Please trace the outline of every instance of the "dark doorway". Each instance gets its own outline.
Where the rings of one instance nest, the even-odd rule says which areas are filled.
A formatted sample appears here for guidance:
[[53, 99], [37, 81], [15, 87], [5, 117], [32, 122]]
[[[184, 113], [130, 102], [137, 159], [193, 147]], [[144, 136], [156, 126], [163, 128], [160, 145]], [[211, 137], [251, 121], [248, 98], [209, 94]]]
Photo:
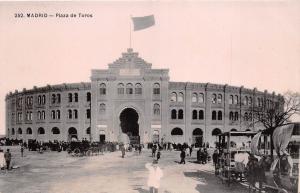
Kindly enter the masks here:
[[139, 134], [138, 115], [138, 114], [134, 109], [130, 108], [126, 108], [126, 109], [122, 111], [120, 115], [121, 127], [122, 132], [127, 134], [130, 140], [130, 143], [133, 144], [139, 144], [140, 140]]
[[69, 140], [75, 139], [75, 140], [79, 139], [77, 137], [77, 131], [74, 127], [70, 127], [72, 128], [69, 128], [68, 133], [69, 135], [68, 136]]
[[104, 134], [100, 134], [100, 142], [103, 143], [105, 142], [105, 135]]

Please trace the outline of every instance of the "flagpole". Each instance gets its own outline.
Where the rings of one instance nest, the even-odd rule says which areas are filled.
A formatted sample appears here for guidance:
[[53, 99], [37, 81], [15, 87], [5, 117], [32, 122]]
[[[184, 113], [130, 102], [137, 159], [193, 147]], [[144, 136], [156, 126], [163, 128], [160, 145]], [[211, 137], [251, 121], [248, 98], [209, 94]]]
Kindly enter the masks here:
[[131, 48], [132, 41], [131, 37], [131, 33], [132, 29], [131, 30], [132, 26], [131, 22], [132, 16], [131, 14], [130, 16], [130, 30], [129, 28], [130, 32], [129, 43], [129, 48]]

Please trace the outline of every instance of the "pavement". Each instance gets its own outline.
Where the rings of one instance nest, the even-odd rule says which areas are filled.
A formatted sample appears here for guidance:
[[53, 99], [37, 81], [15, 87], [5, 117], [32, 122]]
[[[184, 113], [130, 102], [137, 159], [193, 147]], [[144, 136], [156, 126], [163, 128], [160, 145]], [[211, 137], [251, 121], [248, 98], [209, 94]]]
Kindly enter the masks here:
[[[147, 186], [148, 170], [144, 167], [146, 163], [152, 162], [151, 152], [148, 150], [143, 150], [141, 156], [134, 152], [126, 152], [125, 158], [121, 158], [121, 152], [119, 151], [96, 156], [86, 157], [75, 157], [71, 156], [65, 152], [45, 152], [41, 154], [37, 152], [28, 152], [26, 149], [22, 158], [19, 147], [10, 147], [13, 157], [12, 164], [18, 168], [8, 171], [0, 170], [0, 193], [148, 193], [149, 189]], [[248, 192], [246, 187], [238, 183], [234, 183], [228, 187], [226, 184], [222, 184], [221, 180], [214, 175], [214, 169], [211, 162], [204, 165], [195, 163], [196, 159], [196, 152], [193, 152], [192, 157], [187, 157], [186, 164], [177, 164], [180, 160], [180, 152], [176, 151], [162, 151], [159, 166], [163, 172], [163, 176], [160, 184], [159, 193], [244, 193]]]

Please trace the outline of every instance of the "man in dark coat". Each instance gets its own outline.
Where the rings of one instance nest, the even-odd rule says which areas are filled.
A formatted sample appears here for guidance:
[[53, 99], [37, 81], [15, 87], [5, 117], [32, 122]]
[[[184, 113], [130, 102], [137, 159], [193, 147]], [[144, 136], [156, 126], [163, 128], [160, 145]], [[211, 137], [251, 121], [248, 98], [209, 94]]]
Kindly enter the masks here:
[[10, 166], [11, 158], [11, 154], [9, 149], [8, 148], [4, 155], [5, 160], [6, 162], [7, 170], [9, 170]]
[[181, 152], [180, 156], [181, 158], [180, 164], [183, 164], [181, 163], [185, 164], [185, 159], [186, 155], [184, 149], [182, 149]]

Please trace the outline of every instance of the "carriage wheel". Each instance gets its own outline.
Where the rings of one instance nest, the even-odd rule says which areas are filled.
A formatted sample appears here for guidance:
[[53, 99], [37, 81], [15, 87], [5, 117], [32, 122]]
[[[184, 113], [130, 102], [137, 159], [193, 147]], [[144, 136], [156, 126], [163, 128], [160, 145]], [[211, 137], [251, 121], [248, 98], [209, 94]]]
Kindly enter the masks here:
[[86, 153], [87, 156], [92, 156], [92, 150], [88, 150]]
[[75, 156], [79, 156], [80, 154], [81, 153], [79, 148], [75, 148], [77, 149], [73, 149], [75, 150], [73, 151]]

